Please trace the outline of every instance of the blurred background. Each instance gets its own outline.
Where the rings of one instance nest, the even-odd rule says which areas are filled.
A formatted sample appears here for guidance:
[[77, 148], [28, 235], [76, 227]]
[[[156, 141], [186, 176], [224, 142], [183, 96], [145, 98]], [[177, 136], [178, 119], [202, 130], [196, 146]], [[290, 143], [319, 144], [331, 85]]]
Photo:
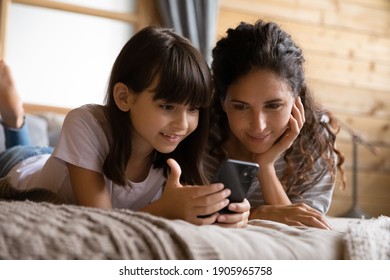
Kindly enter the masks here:
[[279, 23], [304, 50], [308, 82], [318, 102], [335, 114], [342, 126], [337, 142], [338, 147], [344, 152], [346, 159], [347, 188], [343, 190], [336, 186], [331, 209], [328, 214], [333, 216], [364, 215], [369, 218], [384, 215], [390, 216], [390, 0], [143, 0], [0, 0], [0, 55], [11, 66], [17, 85], [27, 108], [45, 108], [65, 112], [70, 109], [88, 103], [103, 103], [108, 77], [113, 63], [123, 45], [135, 32], [147, 25], [156, 24], [173, 28], [196, 44], [208, 60], [216, 40], [225, 34], [226, 30], [242, 21], [253, 23], [259, 18]]

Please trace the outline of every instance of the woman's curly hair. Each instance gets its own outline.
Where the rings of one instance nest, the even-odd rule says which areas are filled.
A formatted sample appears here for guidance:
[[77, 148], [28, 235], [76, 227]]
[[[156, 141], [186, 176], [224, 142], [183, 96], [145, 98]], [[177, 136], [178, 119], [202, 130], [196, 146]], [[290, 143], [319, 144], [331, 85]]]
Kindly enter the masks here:
[[[228, 87], [241, 77], [253, 70], [264, 70], [273, 72], [290, 85], [293, 95], [301, 98], [305, 111], [305, 123], [293, 145], [285, 152], [284, 157], [288, 167], [281, 180], [287, 192], [293, 191], [295, 186], [308, 181], [314, 182], [322, 178], [315, 178], [309, 175], [317, 159], [321, 157], [326, 164], [325, 168], [330, 172], [333, 181], [336, 180], [336, 170], [340, 170], [343, 183], [345, 187], [345, 179], [343, 167], [344, 156], [335, 146], [336, 135], [339, 129], [337, 121], [332, 114], [315, 103], [314, 99], [306, 84], [304, 69], [304, 59], [302, 50], [296, 45], [289, 34], [282, 30], [278, 24], [259, 20], [255, 24], [241, 23], [234, 29], [228, 29], [226, 37], [219, 40], [212, 52], [213, 56], [212, 69], [214, 88], [214, 98], [212, 106], [212, 126], [208, 153], [213, 157], [222, 160], [228, 156], [227, 152], [223, 150], [224, 143], [227, 141], [230, 130], [226, 114], [222, 109], [221, 103], [226, 97]], [[296, 154], [301, 154], [299, 162], [296, 161]]]

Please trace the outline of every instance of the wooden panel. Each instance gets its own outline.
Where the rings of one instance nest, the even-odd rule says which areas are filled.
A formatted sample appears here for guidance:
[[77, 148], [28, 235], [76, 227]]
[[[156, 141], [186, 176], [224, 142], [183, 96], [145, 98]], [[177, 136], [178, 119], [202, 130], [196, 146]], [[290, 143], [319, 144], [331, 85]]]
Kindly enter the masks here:
[[358, 5], [355, 3], [338, 0], [335, 4], [334, 10], [327, 10], [324, 14], [323, 23], [326, 25], [342, 28], [350, 30], [364, 32], [370, 34], [374, 34], [388, 36], [390, 35], [390, 10], [387, 9], [377, 8], [373, 6], [366, 6]]
[[[381, 215], [383, 215], [390, 216], [390, 204], [388, 203], [381, 204], [370, 201], [361, 200], [359, 203], [359, 207], [366, 213], [372, 217], [377, 217]], [[332, 216], [341, 216], [351, 209], [352, 204], [351, 200], [336, 198], [334, 198], [332, 202], [331, 206], [327, 214], [327, 215]]]
[[[368, 199], [374, 199], [381, 203], [390, 202], [390, 193], [388, 190], [390, 186], [390, 173], [380, 173], [373, 171], [359, 171], [357, 178], [358, 193], [359, 197], [365, 197]], [[334, 195], [340, 198], [352, 198], [352, 192], [353, 184], [352, 177], [353, 175], [351, 170], [346, 170], [347, 184], [346, 188], [344, 190], [337, 187], [335, 188]]]
[[386, 65], [377, 63], [373, 63], [335, 58], [330, 56], [320, 55], [308, 52], [305, 55], [307, 61], [306, 65], [308, 78], [328, 83], [340, 85], [344, 86], [359, 87], [363, 88], [390, 92], [390, 65]]
[[373, 5], [362, 5], [351, 1], [347, 2], [341, 0], [335, 1], [330, 0], [326, 1], [319, 1], [303, 0], [299, 1], [275, 0], [276, 1], [266, 0], [259, 1], [253, 0], [221, 0], [220, 4], [222, 11], [231, 11], [258, 17], [270, 18], [277, 21], [282, 20], [293, 22], [301, 22], [306, 24], [321, 25], [333, 28], [344, 29], [350, 30], [356, 32], [386, 36], [390, 35], [390, 10]]
[[[369, 214], [373, 216], [384, 215], [390, 215], [390, 194], [389, 190], [390, 186], [390, 173], [363, 172], [361, 170], [358, 175], [358, 205]], [[347, 171], [347, 178], [348, 182], [346, 190], [335, 189], [331, 208], [329, 212], [333, 215], [339, 215], [349, 210], [352, 205], [352, 175], [351, 171]]]
[[390, 1], [388, 0], [374, 0], [376, 1], [370, 0], [345, 0], [343, 1], [348, 2], [358, 4], [364, 7], [369, 7], [382, 9], [387, 10], [385, 9], [390, 10]]
[[[265, 0], [261, 1], [253, 0], [220, 0], [221, 12], [226, 11], [230, 11], [234, 13], [240, 13], [257, 17], [272, 16], [277, 16], [278, 19], [284, 19], [295, 20], [299, 19], [299, 21], [314, 23], [320, 23], [322, 16], [321, 12], [319, 9], [308, 6], [304, 9], [301, 9], [299, 3], [286, 1], [282, 1]], [[308, 1], [311, 2], [319, 2], [317, 1]], [[237, 18], [241, 18], [238, 15]]]
[[[381, 147], [378, 156], [374, 154], [365, 147], [359, 144], [357, 153], [358, 165], [359, 170], [368, 170], [377, 172], [379, 177], [379, 173], [390, 173], [390, 147]], [[340, 151], [342, 151], [345, 157], [345, 168], [352, 168], [353, 159], [352, 142], [342, 142], [338, 141], [337, 146]]]
[[292, 35], [297, 44], [301, 46], [305, 53], [310, 52], [339, 58], [350, 59], [356, 61], [365, 61], [369, 63], [385, 64], [390, 65], [390, 38], [387, 36], [375, 36], [363, 33], [355, 33], [345, 30], [327, 28], [323, 26], [311, 25], [303, 25], [305, 24], [277, 21], [286, 31]]
[[54, 9], [69, 12], [78, 13], [82, 14], [103, 17], [123, 21], [134, 24], [138, 21], [137, 15], [133, 14], [122, 13], [104, 10], [86, 7], [70, 4], [52, 1], [46, 0], [12, 0], [13, 2], [23, 4], [36, 6], [46, 8]]
[[6, 47], [5, 41], [7, 34], [8, 13], [10, 2], [10, 0], [0, 0], [0, 58], [4, 58], [6, 54], [6, 52], [5, 45]]
[[[285, 30], [292, 35], [294, 39], [302, 48], [306, 53], [307, 51], [325, 54], [330, 56], [360, 60], [371, 61], [390, 64], [390, 39], [386, 36], [381, 37], [362, 33], [354, 33], [338, 29], [332, 29], [317, 25], [309, 25], [302, 23], [291, 22], [284, 20], [273, 19]], [[252, 23], [259, 19], [258, 15], [254, 16], [250, 16], [242, 14], [238, 17], [234, 12], [228, 11], [221, 11], [218, 34], [223, 35], [224, 31], [229, 27], [233, 27], [239, 22], [239, 18]], [[333, 47], [337, 44], [337, 48]]]
[[26, 103], [23, 105], [26, 113], [35, 114], [45, 112], [52, 112], [62, 114], [66, 114], [71, 110], [70, 108], [58, 107], [42, 105], [30, 104]]
[[308, 83], [317, 101], [326, 108], [335, 113], [342, 113], [354, 116], [367, 117], [373, 118], [371, 117], [386, 119], [390, 119], [390, 92], [370, 90], [355, 87], [335, 85], [311, 79]]
[[366, 141], [382, 146], [388, 147], [390, 143], [390, 119], [379, 119], [354, 116], [343, 114], [335, 114], [336, 118], [349, 127], [346, 129], [342, 129], [339, 134], [338, 138], [344, 142], [347, 141], [349, 142], [351, 138], [346, 132], [348, 128], [351, 128], [359, 134]]

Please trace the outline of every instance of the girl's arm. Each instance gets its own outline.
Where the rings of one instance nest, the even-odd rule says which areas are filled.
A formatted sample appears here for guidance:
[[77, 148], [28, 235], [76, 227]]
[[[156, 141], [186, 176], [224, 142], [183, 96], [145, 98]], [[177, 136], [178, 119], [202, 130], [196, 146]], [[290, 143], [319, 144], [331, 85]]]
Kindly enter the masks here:
[[[199, 186], [193, 185], [181, 185], [180, 180], [181, 171], [179, 166], [172, 158], [167, 162], [170, 167], [170, 173], [168, 177], [162, 197], [159, 201], [144, 208], [143, 210], [153, 214], [173, 219], [182, 219], [195, 224], [215, 224], [224, 227], [240, 228], [247, 226], [250, 209], [250, 204], [246, 199], [242, 202], [229, 204], [228, 196], [232, 193], [229, 188], [224, 189], [223, 183], [216, 183], [208, 185], [203, 185]], [[234, 213], [224, 214], [218, 212], [226, 206]]]
[[191, 223], [199, 225], [212, 224], [216, 222], [219, 215], [218, 211], [228, 205], [229, 201], [227, 198], [230, 194], [230, 189], [224, 189], [223, 184], [214, 184], [203, 186], [181, 185], [180, 181], [181, 170], [179, 165], [173, 159], [169, 159], [167, 162], [170, 167], [170, 173], [166, 182], [162, 196], [159, 200], [143, 208], [141, 211], [147, 212], [159, 216], [171, 219], [181, 219]]
[[97, 172], [93, 171], [83, 168], [67, 163], [67, 166], [73, 191], [77, 204], [84, 206], [90, 207], [105, 208], [112, 208], [110, 196], [105, 186], [105, 183], [103, 175]]

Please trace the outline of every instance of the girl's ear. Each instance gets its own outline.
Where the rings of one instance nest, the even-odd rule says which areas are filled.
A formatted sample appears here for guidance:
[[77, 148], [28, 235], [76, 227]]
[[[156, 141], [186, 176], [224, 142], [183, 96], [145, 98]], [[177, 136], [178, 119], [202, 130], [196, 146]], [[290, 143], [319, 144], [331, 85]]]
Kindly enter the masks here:
[[119, 82], [114, 85], [113, 94], [115, 102], [119, 109], [124, 112], [128, 112], [130, 109], [132, 103], [133, 97], [129, 89], [124, 83]]

